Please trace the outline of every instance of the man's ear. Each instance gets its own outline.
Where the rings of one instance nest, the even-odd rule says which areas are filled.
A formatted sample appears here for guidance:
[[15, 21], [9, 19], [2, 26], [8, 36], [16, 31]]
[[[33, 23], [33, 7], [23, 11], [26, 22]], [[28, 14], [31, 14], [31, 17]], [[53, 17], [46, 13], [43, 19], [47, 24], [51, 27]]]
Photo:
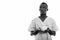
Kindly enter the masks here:
[[40, 12], [40, 9], [39, 10]]
[[47, 10], [48, 12], [48, 9]]

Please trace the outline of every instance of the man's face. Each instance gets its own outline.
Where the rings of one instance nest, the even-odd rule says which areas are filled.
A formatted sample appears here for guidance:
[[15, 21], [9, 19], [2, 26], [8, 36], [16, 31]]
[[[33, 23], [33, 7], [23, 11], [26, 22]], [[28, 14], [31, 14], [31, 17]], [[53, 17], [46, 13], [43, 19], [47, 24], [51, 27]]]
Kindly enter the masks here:
[[41, 14], [45, 14], [47, 10], [47, 5], [45, 4], [41, 4], [40, 9]]

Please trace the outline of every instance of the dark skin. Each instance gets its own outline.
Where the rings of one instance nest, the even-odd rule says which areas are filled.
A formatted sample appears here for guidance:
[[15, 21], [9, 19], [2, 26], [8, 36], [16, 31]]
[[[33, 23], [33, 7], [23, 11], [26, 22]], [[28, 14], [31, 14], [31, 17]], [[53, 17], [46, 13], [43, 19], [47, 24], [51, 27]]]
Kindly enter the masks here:
[[39, 17], [43, 22], [47, 17], [46, 13], [48, 10], [47, 4], [41, 4], [40, 7], [39, 12], [40, 10], [41, 15], [40, 13], [41, 17], [40, 15]]
[[[44, 3], [40, 5], [40, 10], [39, 8], [40, 13], [41, 13], [39, 17], [42, 21], [43, 23], [44, 21], [48, 16], [47, 17], [46, 13], [48, 10], [48, 5], [45, 3]], [[50, 35], [54, 35], [55, 37], [56, 33], [55, 31], [51, 31], [48, 27], [47, 30], [43, 31], [41, 30], [31, 31], [31, 35], [35, 35], [39, 33], [39, 32], [42, 33], [47, 33], [47, 31]]]

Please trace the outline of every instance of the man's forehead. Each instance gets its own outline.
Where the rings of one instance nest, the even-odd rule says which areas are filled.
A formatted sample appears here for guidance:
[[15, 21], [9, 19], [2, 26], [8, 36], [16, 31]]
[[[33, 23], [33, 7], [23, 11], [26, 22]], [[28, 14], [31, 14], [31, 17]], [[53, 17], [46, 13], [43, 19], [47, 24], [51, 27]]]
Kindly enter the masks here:
[[42, 4], [39, 6], [43, 6], [41, 7], [46, 6], [47, 6], [47, 4]]

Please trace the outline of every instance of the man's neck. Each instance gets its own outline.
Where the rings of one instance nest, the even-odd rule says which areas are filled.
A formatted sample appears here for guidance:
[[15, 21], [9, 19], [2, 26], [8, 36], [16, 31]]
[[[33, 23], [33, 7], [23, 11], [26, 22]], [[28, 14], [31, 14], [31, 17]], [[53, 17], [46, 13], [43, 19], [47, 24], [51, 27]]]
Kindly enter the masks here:
[[46, 14], [41, 14], [41, 17], [46, 17]]

